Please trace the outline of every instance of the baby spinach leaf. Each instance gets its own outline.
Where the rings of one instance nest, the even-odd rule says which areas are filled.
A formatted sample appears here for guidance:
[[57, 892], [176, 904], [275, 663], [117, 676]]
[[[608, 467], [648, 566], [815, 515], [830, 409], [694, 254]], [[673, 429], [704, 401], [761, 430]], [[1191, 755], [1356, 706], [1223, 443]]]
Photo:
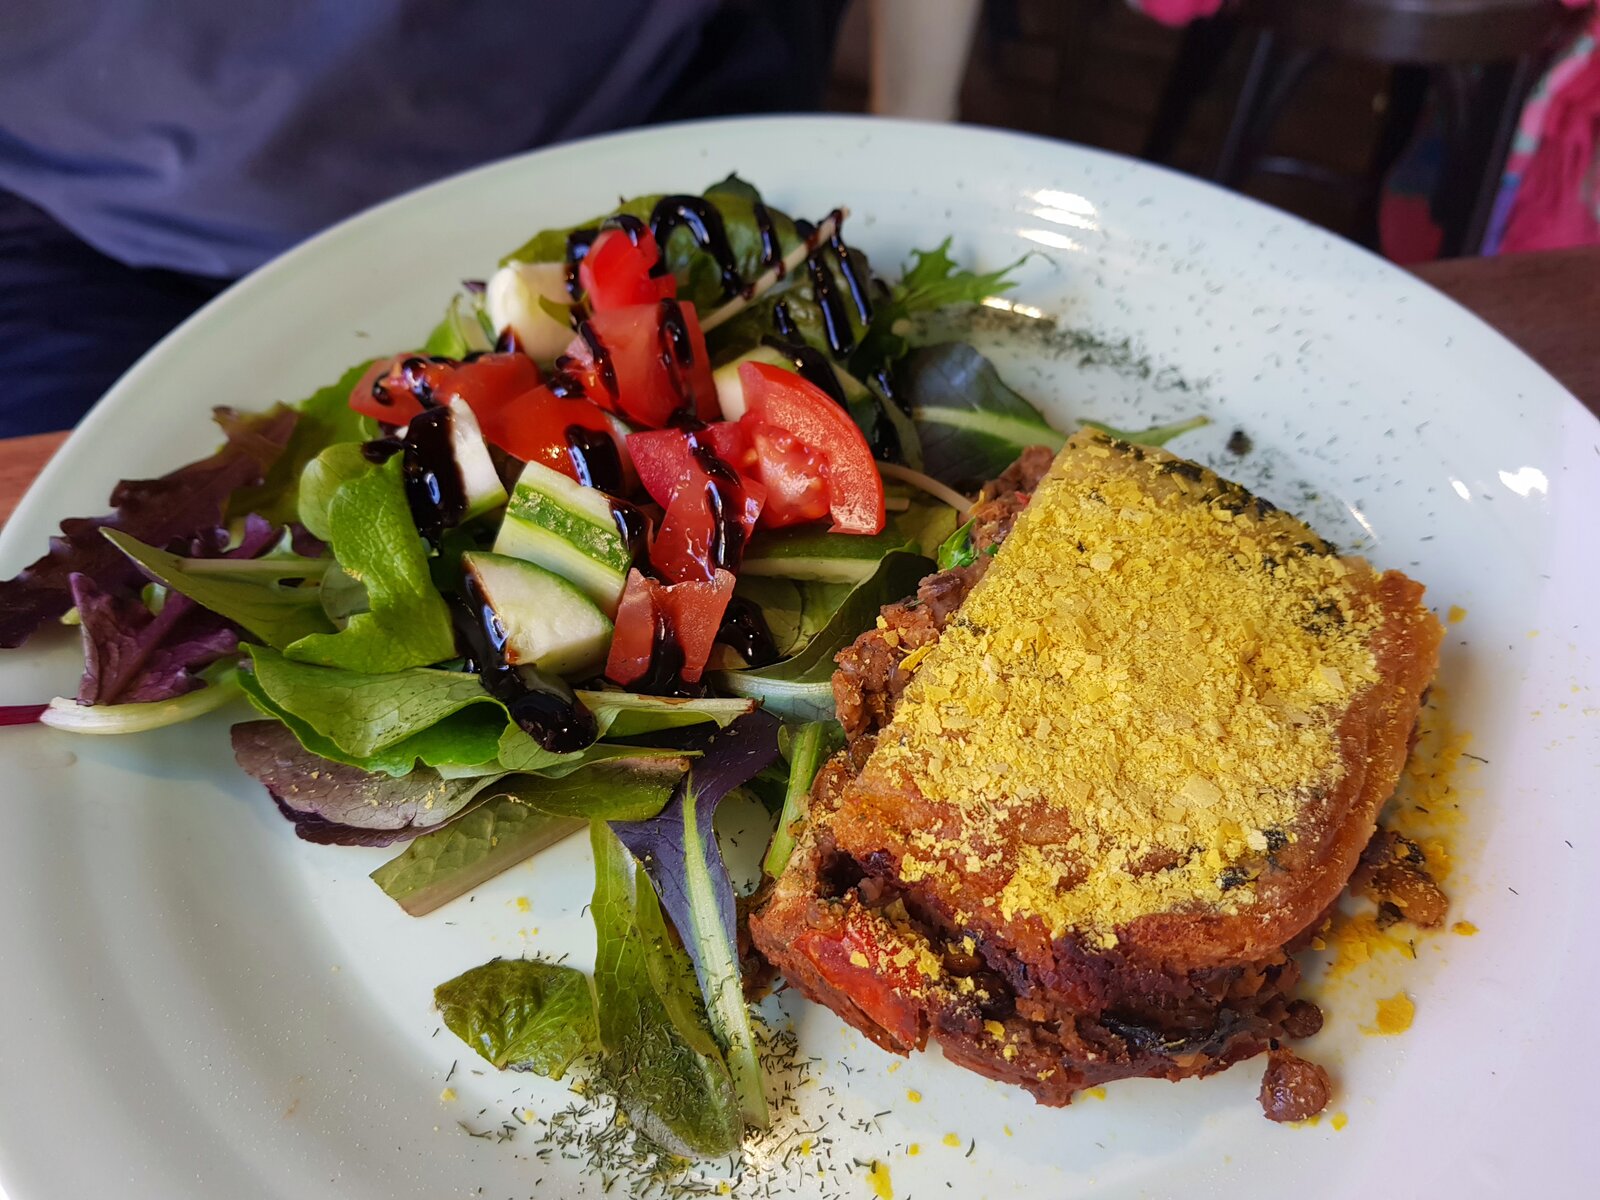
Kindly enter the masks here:
[[778, 720], [759, 710], [740, 719], [705, 742], [703, 754], [678, 785], [669, 803], [652, 820], [613, 823], [613, 830], [650, 877], [692, 961], [715, 1037], [723, 1050], [747, 1122], [763, 1129], [768, 1120], [762, 1072], [744, 997], [738, 959], [734, 893], [712, 825], [716, 807], [724, 797], [778, 758]]
[[759, 699], [767, 709], [791, 720], [832, 720], [835, 716], [831, 683], [834, 656], [874, 622], [881, 607], [913, 594], [921, 578], [935, 570], [933, 561], [918, 554], [896, 551], [886, 556], [872, 576], [853, 588], [822, 628], [799, 652], [777, 663], [758, 669], [713, 672], [712, 681], [721, 690]]
[[254, 512], [279, 525], [295, 520], [298, 481], [307, 464], [327, 447], [341, 443], [358, 443], [378, 436], [377, 423], [349, 408], [349, 396], [370, 365], [370, 360], [351, 368], [337, 382], [322, 388], [293, 407], [298, 417], [283, 452], [271, 465], [259, 485], [238, 490], [229, 500], [227, 514], [231, 518]]
[[519, 797], [532, 807], [551, 816], [616, 821], [646, 821], [661, 813], [691, 765], [688, 755], [646, 752], [591, 763], [558, 778], [542, 778], [519, 787]]
[[121, 531], [108, 528], [102, 531], [106, 539], [148, 574], [199, 605], [239, 625], [270, 646], [280, 649], [306, 636], [328, 631], [334, 628], [322, 608], [319, 587], [295, 585], [289, 581], [320, 579], [327, 565], [321, 560], [291, 556], [269, 559], [189, 559], [151, 547]]
[[1059, 450], [1066, 436], [1049, 426], [1033, 406], [1001, 380], [991, 361], [965, 342], [948, 342], [917, 348], [906, 357], [897, 378], [921, 437], [925, 472], [953, 487], [973, 487], [1000, 474], [1029, 445], [1043, 444]]
[[327, 508], [333, 552], [342, 567], [366, 586], [371, 610], [352, 615], [343, 631], [309, 634], [286, 647], [285, 654], [292, 659], [364, 672], [392, 672], [442, 661], [455, 656], [455, 643], [448, 608], [431, 581], [427, 554], [412, 520], [402, 481], [399, 456], [368, 473], [351, 478], [339, 486]]
[[1140, 445], [1160, 447], [1180, 435], [1210, 424], [1209, 417], [1198, 415], [1186, 420], [1152, 427], [1136, 431], [1119, 429], [1093, 420], [1083, 420], [1083, 425], [1128, 443]]
[[370, 874], [373, 881], [410, 915], [420, 917], [465, 894], [491, 878], [586, 827], [585, 820], [552, 816], [528, 804], [520, 793], [537, 779], [531, 776], [517, 776], [504, 780], [476, 805], [446, 825], [413, 839], [402, 853]]
[[446, 1026], [493, 1066], [560, 1079], [573, 1061], [599, 1048], [593, 997], [585, 974], [574, 968], [536, 959], [497, 959], [470, 970], [435, 988], [434, 999]]
[[674, 728], [713, 722], [722, 728], [754, 708], [753, 702], [741, 699], [656, 697], [617, 691], [579, 691], [577, 696], [594, 715], [608, 738], [625, 738], [651, 734]]
[[[640, 928], [640, 896], [652, 886], [604, 821], [593, 821], [590, 827], [596, 879], [591, 908], [597, 943], [595, 973], [599, 1039], [607, 1055], [600, 1066], [623, 1111], [638, 1130], [664, 1150], [690, 1158], [714, 1158], [737, 1149], [743, 1130], [738, 1099], [727, 1069], [710, 1038], [686, 1038], [681, 1027], [686, 1012], [693, 1013], [698, 1000], [682, 983], [687, 971], [671, 960], [681, 953], [664, 937], [646, 937]], [[673, 988], [670, 1008], [657, 987]]]
[[788, 780], [782, 808], [773, 837], [763, 861], [763, 871], [766, 876], [776, 878], [781, 875], [793, 853], [797, 829], [808, 817], [810, 789], [823, 762], [844, 744], [843, 730], [836, 721], [806, 723], [797, 728], [789, 739], [786, 756], [789, 766]]

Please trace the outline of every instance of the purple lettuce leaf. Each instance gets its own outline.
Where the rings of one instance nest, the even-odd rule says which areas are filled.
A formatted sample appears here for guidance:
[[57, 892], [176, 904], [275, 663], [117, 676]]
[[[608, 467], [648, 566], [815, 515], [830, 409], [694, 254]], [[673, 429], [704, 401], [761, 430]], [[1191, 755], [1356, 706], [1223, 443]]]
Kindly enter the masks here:
[[712, 1027], [724, 1054], [747, 1120], [763, 1128], [768, 1117], [761, 1066], [745, 1002], [738, 961], [735, 896], [712, 823], [719, 801], [778, 759], [778, 719], [759, 709], [736, 720], [701, 743], [702, 752], [659, 815], [643, 822], [611, 822], [617, 837], [643, 866], [693, 963]]
[[[74, 572], [70, 577], [72, 599], [80, 613], [85, 666], [77, 697], [79, 704], [98, 705], [160, 701], [178, 696], [204, 684], [194, 673], [236, 651], [240, 635], [236, 625], [176, 592], [169, 593], [159, 613], [153, 614], [136, 594], [106, 592], [87, 575]], [[262, 518], [248, 516], [240, 545], [220, 556], [227, 558], [255, 558], [273, 547], [280, 532]], [[193, 540], [191, 554], [202, 555], [214, 548], [213, 538], [202, 536]]]
[[72, 575], [86, 575], [104, 594], [127, 595], [143, 583], [139, 569], [99, 533], [103, 527], [117, 528], [150, 545], [166, 550], [202, 538], [213, 538], [230, 494], [241, 488], [255, 485], [282, 452], [298, 419], [295, 411], [281, 405], [263, 414], [245, 416], [223, 407], [214, 411], [228, 441], [213, 455], [153, 480], [119, 481], [109, 500], [114, 512], [98, 518], [69, 518], [61, 523], [61, 535], [51, 539], [49, 552], [10, 580], [0, 581], [0, 648], [19, 647], [43, 625], [61, 616], [73, 605]]
[[233, 725], [232, 742], [238, 766], [262, 783], [301, 839], [322, 844], [385, 846], [410, 839], [441, 826], [460, 815], [497, 776], [447, 780], [431, 769], [419, 767], [399, 779], [326, 760], [305, 750], [289, 729], [277, 721], [265, 720]]

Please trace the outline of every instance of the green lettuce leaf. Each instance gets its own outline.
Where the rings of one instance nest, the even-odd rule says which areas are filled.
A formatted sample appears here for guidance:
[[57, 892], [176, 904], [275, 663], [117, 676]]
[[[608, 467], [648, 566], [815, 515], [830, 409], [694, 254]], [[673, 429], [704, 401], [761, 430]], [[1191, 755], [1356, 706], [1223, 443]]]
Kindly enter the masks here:
[[338, 443], [366, 441], [378, 435], [377, 423], [349, 408], [349, 395], [371, 364], [370, 360], [348, 370], [337, 382], [322, 388], [293, 407], [299, 415], [284, 451], [273, 463], [259, 486], [238, 490], [229, 498], [227, 514], [231, 519], [253, 512], [278, 525], [296, 520], [296, 497], [299, 478], [306, 465], [327, 447]]
[[577, 969], [535, 959], [495, 960], [472, 969], [435, 988], [434, 1000], [447, 1028], [496, 1068], [531, 1072], [559, 1080], [575, 1060], [596, 1050], [599, 1044], [594, 1004], [588, 979]]
[[588, 764], [562, 777], [533, 780], [520, 787], [517, 794], [526, 804], [550, 816], [615, 821], [644, 821], [660, 813], [690, 766], [688, 755], [637, 750], [632, 754]]
[[783, 804], [773, 836], [763, 860], [763, 873], [773, 879], [781, 875], [793, 854], [796, 833], [808, 816], [810, 791], [817, 772], [825, 761], [845, 743], [842, 727], [836, 721], [806, 722], [794, 730], [784, 753], [790, 767]]
[[[264, 646], [245, 645], [254, 669], [240, 681], [258, 710], [285, 723], [311, 753], [371, 771], [403, 776], [420, 762], [450, 777], [528, 772], [557, 776], [584, 764], [621, 756], [673, 752], [597, 744], [567, 755], [548, 752], [512, 722], [504, 705], [485, 690], [476, 674], [420, 667], [389, 673], [358, 672], [297, 662]], [[679, 701], [620, 693], [579, 691], [578, 696], [595, 714], [600, 736], [633, 736], [700, 722], [727, 723], [749, 709], [749, 701], [705, 699]]]
[[874, 622], [881, 607], [913, 594], [921, 578], [935, 570], [933, 561], [919, 554], [898, 551], [885, 556], [874, 575], [854, 588], [818, 633], [799, 652], [775, 664], [758, 669], [712, 672], [711, 681], [721, 690], [759, 699], [768, 710], [793, 720], [831, 721], [835, 714], [831, 683], [834, 656]]
[[331, 540], [333, 535], [329, 514], [334, 495], [343, 484], [378, 469], [364, 456], [360, 443], [346, 442], [327, 447], [306, 465], [299, 478], [296, 502], [296, 518], [316, 537], [326, 542]]
[[476, 806], [443, 827], [413, 839], [403, 852], [371, 873], [372, 880], [410, 915], [421, 917], [587, 826], [586, 820], [552, 816], [528, 804], [521, 793], [538, 777], [518, 776], [506, 780]]
[[[600, 1067], [623, 1112], [641, 1133], [666, 1151], [690, 1158], [714, 1158], [735, 1151], [741, 1142], [743, 1123], [733, 1083], [706, 1026], [691, 966], [651, 918], [652, 885], [604, 822], [591, 822], [591, 840], [596, 876], [591, 912], [596, 931], [595, 984], [600, 1042], [607, 1054]], [[640, 915], [652, 925], [647, 937]]]
[[269, 645], [280, 649], [305, 637], [333, 630], [333, 625], [324, 612], [318, 586], [292, 585], [291, 580], [320, 579], [327, 565], [321, 560], [289, 556], [260, 559], [189, 559], [148, 546], [129, 535], [108, 527], [101, 532], [109, 541], [152, 576], [207, 609], [233, 621]]
[[644, 867], [691, 960], [713, 1032], [724, 1054], [747, 1123], [763, 1129], [769, 1123], [763, 1074], [745, 1000], [738, 958], [735, 896], [714, 830], [715, 810], [724, 797], [778, 759], [778, 721], [767, 713], [756, 712], [711, 737], [703, 744], [703, 754], [676, 788], [669, 803], [651, 819], [613, 823], [613, 832]]
[[402, 480], [402, 464], [398, 456], [367, 473], [344, 481], [327, 507], [333, 553], [342, 567], [366, 586], [370, 609], [352, 615], [343, 631], [308, 634], [284, 650], [291, 659], [369, 673], [393, 672], [443, 661], [455, 656], [455, 640], [447, 605], [431, 582], [427, 553], [413, 523]]

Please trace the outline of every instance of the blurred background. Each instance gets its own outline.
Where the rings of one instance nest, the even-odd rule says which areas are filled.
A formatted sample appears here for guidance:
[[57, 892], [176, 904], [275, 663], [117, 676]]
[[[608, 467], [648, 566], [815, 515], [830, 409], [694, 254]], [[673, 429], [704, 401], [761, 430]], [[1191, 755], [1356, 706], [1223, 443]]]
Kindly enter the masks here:
[[1006, 127], [1145, 158], [1250, 194], [1405, 263], [1600, 243], [1600, 58], [1595, 0], [589, 0], [584, 6], [542, 0], [57, 0], [0, 5], [0, 373], [0, 438], [67, 429], [148, 346], [234, 279], [342, 217], [434, 179], [535, 147], [639, 124], [738, 113], [792, 111], [867, 112]]

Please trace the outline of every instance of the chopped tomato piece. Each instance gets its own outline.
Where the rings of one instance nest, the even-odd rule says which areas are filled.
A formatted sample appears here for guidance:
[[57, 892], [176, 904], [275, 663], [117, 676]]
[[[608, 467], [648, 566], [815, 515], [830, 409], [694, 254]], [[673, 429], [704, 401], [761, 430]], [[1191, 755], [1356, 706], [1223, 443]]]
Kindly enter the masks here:
[[827, 464], [828, 513], [833, 517], [832, 531], [873, 535], [883, 529], [886, 517], [883, 484], [867, 441], [848, 413], [822, 391], [799, 375], [771, 365], [746, 362], [738, 368], [747, 406], [740, 423], [777, 429], [821, 457]]
[[649, 428], [660, 428], [685, 411], [702, 419], [716, 416], [719, 410], [705, 342], [693, 305], [666, 299], [656, 304], [643, 304], [597, 312], [579, 326], [578, 335], [569, 346], [561, 366], [577, 379], [590, 399], [636, 424]]
[[737, 570], [746, 543], [760, 515], [767, 494], [763, 484], [740, 473], [730, 462], [742, 454], [743, 431], [727, 422], [690, 431], [671, 429], [630, 434], [626, 444], [640, 483], [666, 512], [651, 548], [651, 562], [661, 574], [674, 581], [711, 578], [718, 568]]
[[768, 493], [761, 514], [761, 524], [774, 528], [816, 521], [828, 516], [832, 508], [830, 465], [826, 456], [783, 430], [771, 425], [752, 422], [748, 432], [750, 466], [742, 469], [743, 473], [760, 480]]
[[658, 302], [676, 296], [676, 280], [672, 274], [653, 274], [660, 261], [660, 249], [647, 226], [631, 229], [612, 229], [601, 232], [579, 263], [578, 280], [591, 311], [596, 312]]
[[916, 998], [924, 985], [914, 957], [895, 953], [892, 931], [882, 919], [851, 905], [838, 926], [827, 930], [813, 928], [801, 933], [794, 943], [796, 951], [811, 961], [826, 982], [849, 997], [863, 1015], [886, 1033], [901, 1049], [910, 1049], [922, 1045], [921, 1008]]
[[664, 584], [634, 569], [630, 571], [618, 611], [605, 673], [610, 680], [624, 686], [644, 684], [654, 690], [671, 691], [681, 683], [697, 683], [701, 678], [736, 580], [731, 572], [719, 569], [711, 579]]
[[480, 421], [485, 439], [525, 462], [538, 462], [583, 483], [617, 495], [626, 490], [626, 450], [606, 413], [586, 400], [555, 395], [548, 386], [540, 386], [499, 406]]
[[542, 384], [537, 364], [522, 354], [491, 352], [460, 361], [436, 356], [404, 355], [375, 363], [351, 394], [350, 405], [355, 410], [387, 424], [404, 425], [428, 407], [448, 405], [453, 399], [464, 399], [481, 424], [500, 406]]

